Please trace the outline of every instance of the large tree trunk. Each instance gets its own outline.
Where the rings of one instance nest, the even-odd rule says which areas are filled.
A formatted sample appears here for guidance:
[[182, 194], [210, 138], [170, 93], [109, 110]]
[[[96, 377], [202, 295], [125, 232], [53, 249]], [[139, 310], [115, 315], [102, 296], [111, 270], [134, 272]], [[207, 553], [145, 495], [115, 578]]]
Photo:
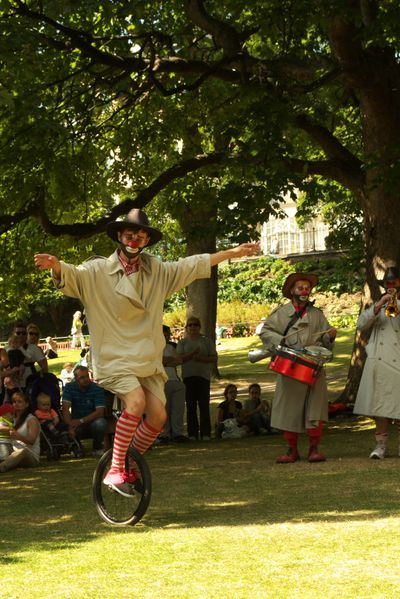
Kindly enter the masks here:
[[[217, 267], [211, 268], [211, 277], [207, 279], [199, 279], [190, 284], [187, 289], [187, 298], [186, 307], [187, 317], [195, 316], [200, 319], [202, 327], [202, 333], [215, 342], [215, 333], [217, 309], [218, 277]], [[211, 202], [206, 208], [186, 211], [184, 222], [180, 223], [186, 237], [187, 245], [187, 255], [192, 255], [204, 253], [215, 253], [216, 249], [216, 238], [215, 227], [217, 211], [216, 203]], [[213, 375], [218, 377], [218, 371], [216, 366]]]
[[[383, 184], [375, 187], [368, 197], [368, 215], [365, 219], [366, 267], [366, 283], [364, 287], [360, 311], [365, 309], [380, 298], [384, 290], [379, 283], [387, 267], [394, 264], [400, 265], [400, 247], [398, 230], [400, 232], [400, 215], [397, 198], [388, 192]], [[355, 331], [353, 350], [345, 387], [338, 400], [353, 403], [356, 397], [366, 357], [365, 348], [368, 342], [370, 331], [365, 332]]]
[[[398, 194], [398, 177], [400, 126], [400, 74], [397, 57], [394, 51], [373, 46], [362, 48], [356, 28], [340, 15], [331, 24], [330, 36], [332, 48], [338, 62], [343, 70], [343, 75], [346, 86], [352, 91], [359, 101], [362, 130], [362, 142], [361, 153], [364, 165], [364, 182], [351, 188], [357, 198], [364, 213], [366, 260], [366, 280], [361, 309], [365, 308], [381, 296], [383, 289], [378, 283], [388, 265], [399, 264], [400, 252], [399, 232], [400, 228], [400, 216]], [[370, 333], [362, 334], [356, 331], [353, 352], [346, 385], [341, 398], [351, 402], [355, 400], [366, 356], [365, 347]]]

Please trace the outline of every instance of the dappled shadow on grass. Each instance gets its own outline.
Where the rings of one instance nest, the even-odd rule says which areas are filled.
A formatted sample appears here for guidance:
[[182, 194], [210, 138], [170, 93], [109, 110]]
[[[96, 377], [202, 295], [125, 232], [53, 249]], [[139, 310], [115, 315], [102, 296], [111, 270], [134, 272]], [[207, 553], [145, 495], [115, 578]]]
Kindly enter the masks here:
[[[328, 462], [310, 465], [306, 459], [292, 465], [280, 465], [275, 463], [276, 456], [283, 452], [283, 441], [278, 437], [215, 442], [212, 448], [191, 449], [192, 457], [190, 469], [182, 467], [188, 458], [187, 451], [172, 449], [163, 450], [164, 455], [159, 460], [168, 460], [168, 453], [174, 456], [174, 464], [168, 466], [168, 481], [174, 480], [175, 486], [168, 485], [161, 472], [155, 483], [155, 495], [150, 526], [187, 527], [232, 526], [325, 521], [324, 522], [355, 521], [400, 516], [397, 494], [398, 471], [400, 460], [396, 457], [377, 462], [367, 458], [370, 448], [371, 434], [369, 430], [357, 429], [353, 432], [335, 427], [326, 437], [323, 449], [328, 454]], [[299, 446], [302, 454], [307, 455], [307, 441], [303, 439]], [[163, 492], [168, 486], [168, 498]]]
[[[292, 466], [275, 464], [275, 457], [284, 451], [284, 444], [280, 435], [233, 440], [216, 440], [206, 443], [161, 447], [147, 454], [153, 476], [153, 496], [148, 512], [140, 524], [124, 531], [137, 534], [161, 528], [202, 528], [224, 526], [274, 525], [283, 523], [352, 522], [399, 516], [398, 493], [398, 474], [400, 459], [395, 456], [378, 462], [367, 458], [373, 442], [370, 421], [361, 419], [355, 422], [331, 423], [321, 448], [328, 455], [328, 462], [310, 465], [305, 458]], [[54, 463], [43, 462], [38, 469], [13, 471], [0, 476], [0, 512], [7, 515], [7, 526], [3, 527], [1, 539], [1, 560], [5, 563], [23, 560], [24, 550], [46, 551], [76, 548], [106, 534], [121, 533], [121, 529], [107, 526], [98, 516], [91, 497], [91, 479], [96, 462], [92, 457], [81, 460], [64, 459]], [[299, 445], [301, 454], [307, 455], [307, 440], [303, 434]], [[393, 437], [392, 455], [397, 438]]]
[[23, 552], [34, 546], [36, 551], [42, 549], [47, 551], [74, 548], [97, 536], [99, 523], [91, 497], [91, 479], [96, 462], [92, 457], [80, 460], [64, 458], [56, 462], [42, 461], [38, 468], [14, 470], [0, 475], [0, 509], [2, 514], [7, 513], [7, 526], [2, 529], [0, 564], [23, 560]]

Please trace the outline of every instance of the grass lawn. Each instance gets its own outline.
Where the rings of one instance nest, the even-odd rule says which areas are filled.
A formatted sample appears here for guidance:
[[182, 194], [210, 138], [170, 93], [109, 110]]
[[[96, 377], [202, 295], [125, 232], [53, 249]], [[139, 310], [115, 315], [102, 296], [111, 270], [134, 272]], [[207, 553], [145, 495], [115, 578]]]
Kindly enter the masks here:
[[[379, 462], [367, 458], [373, 443], [370, 420], [360, 419], [351, 422], [329, 423], [322, 446], [329, 459], [326, 463], [310, 464], [305, 460], [292, 465], [277, 465], [274, 460], [284, 447], [280, 436], [231, 440], [213, 440], [207, 443], [160, 447], [147, 454], [153, 477], [153, 497], [148, 511], [142, 522], [131, 528], [115, 529], [100, 521], [91, 499], [91, 478], [96, 462], [91, 456], [77, 461], [64, 456], [59, 462], [42, 461], [40, 468], [0, 474], [1, 546], [0, 598], [74, 598], [101, 599], [105, 597], [210, 598], [394, 598], [399, 596], [400, 564], [397, 553], [400, 542], [400, 508], [398, 498], [399, 459], [396, 455], [397, 440], [393, 430], [390, 457]], [[266, 368], [266, 361], [253, 365], [244, 360], [249, 347], [257, 345], [257, 339], [225, 339], [219, 349], [222, 381], [213, 384], [214, 404], [220, 400], [220, 391], [229, 380], [243, 389], [254, 379], [261, 383], [266, 395], [272, 392], [274, 377]], [[353, 335], [343, 332], [339, 337], [335, 361], [327, 368], [330, 381], [337, 392], [345, 376]], [[301, 454], [306, 455], [306, 440], [303, 436], [300, 447]]]

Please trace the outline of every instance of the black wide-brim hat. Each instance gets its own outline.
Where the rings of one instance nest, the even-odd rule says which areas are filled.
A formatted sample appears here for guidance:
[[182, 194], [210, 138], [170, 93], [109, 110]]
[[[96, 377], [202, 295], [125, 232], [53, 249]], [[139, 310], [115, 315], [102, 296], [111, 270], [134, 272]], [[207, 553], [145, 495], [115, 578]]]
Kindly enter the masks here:
[[391, 266], [386, 269], [384, 274], [383, 279], [379, 280], [378, 281], [379, 284], [384, 287], [386, 282], [394, 281], [395, 280], [400, 279], [400, 272], [398, 267], [396, 266]]
[[285, 298], [291, 299], [290, 291], [297, 281], [304, 280], [309, 281], [311, 288], [315, 287], [318, 283], [318, 275], [311, 273], [291, 273], [286, 279], [282, 288], [282, 293]]
[[162, 239], [163, 235], [160, 230], [150, 226], [148, 218], [145, 212], [137, 208], [133, 208], [122, 220], [118, 220], [108, 224], [106, 228], [107, 233], [110, 238], [119, 243], [117, 233], [125, 228], [134, 227], [138, 227], [144, 230], [149, 234], [150, 238], [147, 247], [155, 244]]

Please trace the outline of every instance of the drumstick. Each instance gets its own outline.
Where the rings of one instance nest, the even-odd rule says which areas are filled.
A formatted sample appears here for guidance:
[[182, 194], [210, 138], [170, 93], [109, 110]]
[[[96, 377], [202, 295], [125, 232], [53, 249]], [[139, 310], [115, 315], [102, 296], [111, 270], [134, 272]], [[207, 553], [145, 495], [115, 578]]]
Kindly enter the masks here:
[[[286, 340], [289, 337], [295, 334], [297, 334], [301, 333], [301, 329], [297, 329], [299, 330], [291, 331], [293, 332], [289, 333], [283, 337], [281, 338]], [[328, 333], [332, 329], [328, 329], [320, 332], [313, 333], [312, 336], [319, 336]]]

